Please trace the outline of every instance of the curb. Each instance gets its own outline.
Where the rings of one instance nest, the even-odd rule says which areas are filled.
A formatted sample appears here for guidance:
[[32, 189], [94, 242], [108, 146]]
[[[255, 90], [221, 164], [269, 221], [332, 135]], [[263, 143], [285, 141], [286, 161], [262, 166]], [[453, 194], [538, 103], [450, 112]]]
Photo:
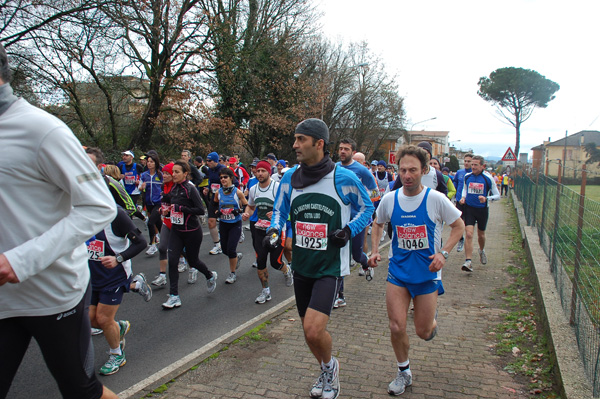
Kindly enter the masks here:
[[560, 297], [550, 270], [550, 264], [541, 246], [537, 230], [533, 227], [527, 225], [522, 205], [512, 190], [511, 192], [520, 229], [528, 259], [533, 267], [531, 273], [534, 278], [543, 313], [543, 319], [546, 323], [545, 328], [554, 351], [555, 363], [558, 371], [557, 376], [562, 389], [563, 396], [568, 399], [587, 399], [593, 397], [593, 391], [584, 368], [573, 329], [563, 311]]

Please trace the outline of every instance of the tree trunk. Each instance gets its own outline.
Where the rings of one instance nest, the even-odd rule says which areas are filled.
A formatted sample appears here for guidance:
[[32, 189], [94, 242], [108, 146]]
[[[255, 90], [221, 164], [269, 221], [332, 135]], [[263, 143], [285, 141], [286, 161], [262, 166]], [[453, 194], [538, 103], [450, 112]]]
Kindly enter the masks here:
[[519, 153], [520, 147], [520, 120], [517, 118], [515, 125], [516, 133], [516, 140], [514, 154], [516, 158], [517, 162], [518, 160]]
[[162, 104], [162, 99], [151, 95], [149, 101], [148, 105], [143, 115], [139, 126], [136, 133], [133, 136], [129, 144], [128, 148], [131, 149], [138, 147], [147, 147], [150, 143], [155, 125], [160, 112], [160, 108]]

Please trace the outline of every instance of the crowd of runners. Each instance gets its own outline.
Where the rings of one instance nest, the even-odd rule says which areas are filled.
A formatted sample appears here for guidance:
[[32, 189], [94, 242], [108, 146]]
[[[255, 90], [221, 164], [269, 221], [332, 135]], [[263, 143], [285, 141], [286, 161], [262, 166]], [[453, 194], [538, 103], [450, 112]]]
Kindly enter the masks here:
[[[340, 140], [337, 164], [328, 156], [329, 128], [322, 120], [311, 118], [298, 123], [294, 133], [295, 166], [271, 154], [243, 165], [239, 155], [227, 156], [212, 152], [199, 157], [184, 149], [177, 159], [161, 159], [161, 154], [151, 150], [139, 155], [127, 149], [118, 162], [108, 162], [99, 148], [85, 148], [85, 153], [66, 125], [12, 94], [6, 54], [0, 45], [0, 130], [5, 137], [0, 152], [3, 171], [13, 189], [0, 191], [0, 204], [12, 211], [3, 219], [0, 235], [0, 346], [4, 358], [0, 365], [0, 398], [4, 398], [32, 337], [36, 338], [64, 398], [116, 398], [115, 394], [101, 385], [90, 366], [90, 335], [103, 333], [109, 348], [109, 359], [98, 371], [106, 376], [117, 372], [126, 362], [124, 349], [130, 322], [115, 317], [126, 292], [136, 292], [149, 302], [153, 296], [152, 287], [168, 287], [169, 293], [162, 307], [168, 311], [183, 305], [178, 289], [180, 273], [188, 272], [187, 283], [196, 284], [201, 273], [205, 278], [208, 293], [215, 292], [219, 275], [205, 263], [220, 253], [228, 258], [229, 270], [224, 283], [235, 285], [242, 255], [236, 248], [245, 239], [244, 228], [249, 229], [254, 251], [253, 263], [260, 286], [257, 305], [271, 300], [268, 264], [284, 276], [285, 285], [293, 288], [306, 342], [322, 370], [309, 391], [310, 397], [332, 399], [340, 396], [339, 361], [333, 355], [333, 338], [326, 329], [332, 310], [346, 304], [342, 280], [350, 273], [352, 261], [360, 265], [358, 273], [370, 281], [382, 257], [378, 248], [386, 235], [391, 239], [386, 299], [392, 343], [398, 369], [387, 389], [391, 395], [401, 395], [412, 383], [406, 327], [408, 313], [413, 310], [416, 335], [429, 341], [437, 335], [437, 297], [444, 293], [441, 270], [454, 247], [465, 252], [464, 272], [471, 273], [476, 224], [480, 264], [486, 264], [485, 235], [490, 201], [501, 198], [493, 177], [486, 172], [484, 158], [467, 154], [463, 168], [452, 177], [434, 156], [429, 142], [406, 146], [397, 151], [398, 169], [382, 160], [367, 161], [350, 137]], [[149, 282], [143, 273], [135, 274], [131, 259], [144, 251], [149, 257], [158, 254], [157, 275]], [[211, 248], [202, 249], [203, 224], [210, 230]], [[144, 220], [147, 227], [147, 240], [132, 219]], [[442, 243], [442, 229], [446, 224], [451, 232]], [[34, 167], [23, 164], [22, 159], [36, 159]], [[43, 195], [47, 200], [41, 206], [37, 200]]]

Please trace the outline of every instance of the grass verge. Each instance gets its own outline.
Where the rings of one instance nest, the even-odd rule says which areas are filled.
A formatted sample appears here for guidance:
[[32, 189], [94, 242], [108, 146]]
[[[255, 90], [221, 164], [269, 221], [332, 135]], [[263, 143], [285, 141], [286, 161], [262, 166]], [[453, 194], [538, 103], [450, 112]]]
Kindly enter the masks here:
[[512, 208], [510, 224], [512, 234], [510, 251], [514, 254], [513, 263], [508, 265], [506, 270], [511, 277], [510, 284], [498, 292], [504, 301], [507, 311], [501, 323], [489, 333], [495, 337], [496, 342], [489, 347], [499, 356], [503, 369], [528, 384], [530, 397], [552, 399], [561, 398], [553, 376], [554, 365], [545, 332], [539, 319], [540, 315], [536, 302], [535, 287], [531, 275], [532, 270], [522, 245], [522, 240], [512, 202], [505, 205]]

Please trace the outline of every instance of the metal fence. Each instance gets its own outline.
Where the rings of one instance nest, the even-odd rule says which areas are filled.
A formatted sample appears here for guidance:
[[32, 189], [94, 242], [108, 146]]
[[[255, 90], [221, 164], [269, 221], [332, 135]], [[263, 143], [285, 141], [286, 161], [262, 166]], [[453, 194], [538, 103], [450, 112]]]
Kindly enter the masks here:
[[585, 369], [592, 384], [594, 397], [600, 397], [600, 234], [600, 203], [585, 197], [585, 172], [581, 186], [581, 193], [576, 192], [557, 181], [535, 170], [525, 173], [519, 171], [515, 177], [515, 192], [522, 203], [528, 224], [537, 228], [542, 246], [550, 262], [550, 267], [563, 308], [574, 330]]

